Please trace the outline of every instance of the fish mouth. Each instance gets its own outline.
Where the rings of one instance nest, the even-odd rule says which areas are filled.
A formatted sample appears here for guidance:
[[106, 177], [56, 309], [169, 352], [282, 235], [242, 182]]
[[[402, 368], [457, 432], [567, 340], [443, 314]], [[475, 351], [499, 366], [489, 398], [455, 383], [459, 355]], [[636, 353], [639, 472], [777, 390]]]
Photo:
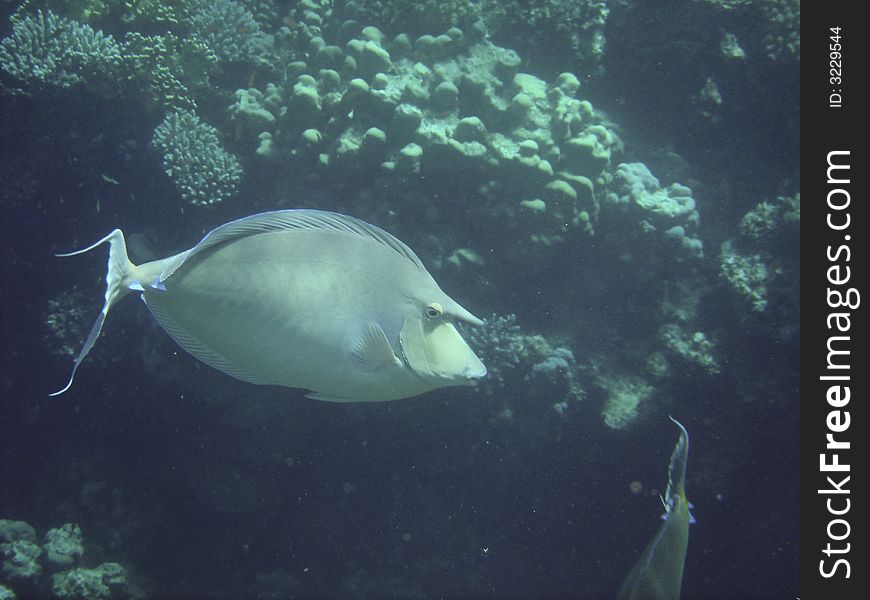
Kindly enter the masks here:
[[477, 381], [481, 379], [487, 375], [487, 368], [482, 362], [478, 362], [478, 364], [470, 365], [465, 369], [462, 375], [468, 383], [470, 385], [476, 385]]
[[481, 363], [476, 365], [472, 364], [464, 368], [461, 373], [457, 373], [450, 377], [451, 385], [467, 387], [476, 387], [480, 380], [487, 375], [487, 368]]

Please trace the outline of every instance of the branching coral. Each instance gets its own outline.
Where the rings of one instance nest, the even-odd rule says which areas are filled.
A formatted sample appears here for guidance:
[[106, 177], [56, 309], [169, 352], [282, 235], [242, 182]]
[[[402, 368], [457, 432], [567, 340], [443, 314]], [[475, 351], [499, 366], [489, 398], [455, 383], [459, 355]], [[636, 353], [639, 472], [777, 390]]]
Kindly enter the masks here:
[[215, 1], [197, 0], [189, 17], [188, 24], [192, 33], [206, 44], [221, 62], [238, 62], [254, 60], [256, 53], [256, 38], [259, 31], [259, 25], [254, 19], [252, 14], [241, 4], [233, 0], [219, 0]]
[[22, 18], [14, 24], [12, 34], [0, 42], [0, 67], [15, 78], [32, 85], [44, 84], [66, 88], [83, 83], [101, 90], [112, 88], [122, 68], [122, 47], [110, 36], [105, 35], [85, 24], [61, 17], [50, 11], [44, 12], [40, 10], [35, 15]]
[[569, 349], [554, 345], [541, 335], [531, 335], [524, 333], [516, 323], [516, 315], [493, 315], [484, 321], [484, 326], [473, 328], [463, 328], [463, 335], [487, 367], [487, 377], [478, 385], [483, 392], [490, 395], [512, 389], [521, 384], [539, 391], [546, 390], [543, 396], [558, 400], [563, 399], [576, 400], [585, 395], [577, 379], [577, 365], [573, 354]]
[[165, 172], [172, 180], [183, 198], [189, 203], [202, 206], [217, 203], [235, 194], [242, 179], [242, 167], [236, 158], [221, 147], [217, 129], [202, 122], [194, 112], [187, 110], [169, 112], [164, 120], [154, 131], [153, 143], [162, 153]]
[[163, 108], [196, 109], [195, 92], [208, 84], [209, 75], [217, 63], [217, 58], [205, 43], [194, 37], [181, 39], [173, 34], [147, 36], [136, 32], [129, 32], [124, 39], [124, 59], [128, 66], [128, 76], [132, 84], [141, 88], [146, 104]]

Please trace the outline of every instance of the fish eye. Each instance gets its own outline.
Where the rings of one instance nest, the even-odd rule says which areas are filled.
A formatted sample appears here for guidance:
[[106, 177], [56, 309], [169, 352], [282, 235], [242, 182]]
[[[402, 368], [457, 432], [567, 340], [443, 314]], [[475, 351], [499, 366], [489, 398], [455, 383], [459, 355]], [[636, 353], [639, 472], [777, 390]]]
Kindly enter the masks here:
[[426, 316], [430, 319], [436, 318], [442, 315], [444, 311], [442, 306], [438, 302], [433, 302], [428, 305], [425, 309]]

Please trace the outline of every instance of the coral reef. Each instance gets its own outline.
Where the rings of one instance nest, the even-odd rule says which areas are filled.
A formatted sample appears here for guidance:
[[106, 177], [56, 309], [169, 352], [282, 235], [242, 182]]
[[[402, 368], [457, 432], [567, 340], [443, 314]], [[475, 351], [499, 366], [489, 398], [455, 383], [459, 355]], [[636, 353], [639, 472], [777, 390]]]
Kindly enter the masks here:
[[493, 394], [496, 390], [506, 387], [505, 376], [515, 371], [520, 362], [522, 354], [526, 348], [524, 336], [520, 328], [516, 323], [516, 314], [500, 316], [494, 314], [484, 320], [484, 326], [473, 328], [465, 327], [461, 330], [463, 336], [475, 352], [487, 366], [487, 375], [476, 387], [487, 394]]
[[4, 519], [0, 519], [0, 543], [6, 543], [21, 540], [32, 542], [36, 542], [37, 538], [36, 530], [29, 524], [23, 521]]
[[524, 333], [516, 323], [516, 315], [494, 315], [484, 320], [484, 326], [473, 328], [463, 328], [463, 336], [487, 366], [488, 372], [477, 388], [489, 396], [523, 385], [539, 390], [548, 390], [543, 396], [558, 400], [567, 399], [571, 401], [579, 400], [584, 394], [578, 380], [577, 364], [571, 350], [561, 346], [556, 346], [541, 335], [531, 335]]
[[674, 246], [686, 257], [703, 257], [703, 244], [697, 236], [699, 217], [691, 191], [687, 186], [676, 183], [664, 188], [643, 163], [619, 164], [614, 174], [614, 180], [604, 208], [608, 215], [623, 221], [625, 229], [633, 229], [645, 237], [654, 239], [656, 243]]
[[[291, 51], [281, 77], [257, 87], [239, 89], [229, 112], [240, 145], [262, 161], [253, 167], [261, 172], [324, 182], [349, 182], [377, 171], [376, 189], [381, 197], [406, 197], [396, 219], [412, 219], [415, 212], [445, 210], [462, 198], [475, 198], [473, 211], [481, 230], [506, 229], [515, 237], [501, 236], [480, 243], [494, 243], [507, 258], [539, 264], [549, 259], [558, 247], [576, 235], [592, 235], [598, 212], [596, 186], [603, 186], [613, 155], [622, 149], [617, 134], [589, 103], [576, 97], [580, 84], [574, 74], [562, 73], [550, 83], [520, 70], [521, 60], [515, 52], [486, 42], [477, 29], [452, 27], [439, 35], [422, 35], [415, 40], [403, 33], [390, 40], [377, 28], [346, 20], [337, 31], [322, 27], [324, 11], [312, 3], [296, 13], [297, 29], [275, 35]], [[479, 247], [450, 247], [451, 238], [443, 238], [435, 262], [451, 263], [486, 265]], [[420, 193], [420, 183], [425, 180], [429, 190], [452, 189], [436, 205]]]
[[162, 153], [165, 172], [172, 180], [183, 199], [191, 204], [200, 206], [218, 203], [236, 194], [243, 173], [242, 167], [236, 158], [221, 147], [218, 130], [204, 122], [192, 111], [184, 109], [168, 113], [161, 124], [155, 129], [153, 143]]
[[38, 10], [34, 16], [26, 16], [14, 24], [11, 35], [0, 41], [0, 67], [10, 75], [29, 85], [47, 85], [65, 88], [82, 83], [93, 89], [102, 91], [115, 86], [122, 66], [122, 48], [111, 36], [107, 36], [89, 26], [57, 15], [50, 11]]
[[761, 242], [773, 239], [783, 234], [785, 229], [793, 229], [799, 225], [800, 219], [800, 192], [791, 197], [778, 196], [774, 201], [762, 201], [742, 217], [739, 226], [741, 235], [756, 242]]
[[119, 563], [104, 563], [95, 568], [80, 568], [68, 570], [52, 575], [52, 591], [56, 597], [62, 600], [107, 600], [126, 596], [127, 580], [126, 570]]
[[[215, 4], [198, 0], [170, 6], [148, 0], [117, 1], [78, 7], [59, 2], [49, 2], [60, 14], [49, 9], [27, 13], [28, 3], [24, 3], [16, 13], [12, 35], [4, 39], [0, 48], [0, 67], [15, 79], [30, 86], [58, 87], [64, 89], [81, 83], [89, 90], [107, 98], [123, 96], [133, 102], [160, 107], [195, 108], [195, 96], [206, 91], [209, 76], [219, 64], [259, 61], [260, 48], [257, 24], [243, 6], [231, 0]], [[127, 31], [117, 39], [94, 29], [91, 24], [98, 21], [117, 31], [120, 22]]]
[[603, 421], [607, 426], [613, 429], [625, 429], [631, 426], [645, 410], [650, 408], [644, 404], [653, 396], [654, 388], [642, 379], [635, 376], [623, 374], [602, 374], [596, 378], [596, 385], [604, 391], [606, 395], [604, 406], [601, 413]]
[[720, 265], [720, 273], [735, 291], [749, 302], [753, 310], [760, 312], [764, 311], [767, 306], [767, 282], [774, 274], [769, 272], [760, 254], [743, 255], [737, 252], [732, 241], [728, 240], [722, 243], [719, 257]]
[[220, 62], [226, 63], [251, 61], [256, 57], [258, 49], [259, 25], [247, 8], [242, 4], [234, 0], [199, 0], [192, 2], [187, 21], [191, 33], [200, 40], [213, 52]]
[[218, 58], [206, 43], [195, 37], [180, 37], [172, 33], [156, 35], [146, 35], [133, 31], [124, 36], [124, 59], [127, 64], [128, 84], [139, 101], [150, 108], [167, 109], [186, 109], [195, 110], [197, 94], [208, 86], [210, 75], [217, 66]]
[[771, 288], [780, 296], [788, 298], [798, 297], [795, 286], [798, 280], [797, 266], [791, 259], [798, 246], [800, 217], [800, 193], [790, 197], [780, 196], [772, 200], [762, 201], [744, 214], [739, 223], [739, 235], [722, 243], [718, 259], [720, 275], [737, 296], [758, 314], [767, 310]]
[[680, 324], [667, 324], [660, 329], [659, 335], [662, 342], [668, 349], [687, 362], [695, 364], [711, 374], [716, 374], [720, 372], [720, 365], [715, 356], [715, 343], [701, 331], [687, 332]]
[[78, 562], [84, 552], [82, 532], [78, 525], [73, 523], [67, 523], [61, 527], [50, 529], [46, 534], [43, 549], [45, 553], [45, 559], [53, 568], [60, 569], [67, 568]]
[[764, 41], [768, 58], [773, 61], [784, 60], [800, 62], [800, 0], [772, 0], [760, 4], [758, 8], [763, 17]]
[[2, 568], [0, 568], [3, 578], [11, 584], [16, 580], [30, 580], [38, 577], [43, 572], [39, 560], [42, 550], [39, 546], [31, 541], [23, 539], [18, 539], [0, 544], [0, 552], [3, 558]]
[[132, 597], [127, 572], [119, 563], [105, 562], [94, 568], [86, 568], [79, 566], [84, 550], [82, 532], [77, 524], [68, 523], [58, 528], [50, 529], [45, 536], [45, 542], [41, 547], [37, 543], [36, 530], [26, 522], [0, 519], [0, 598], [7, 592], [6, 598], [14, 598], [16, 593], [24, 597], [48, 597], [49, 590], [55, 597], [65, 600], [108, 600]]

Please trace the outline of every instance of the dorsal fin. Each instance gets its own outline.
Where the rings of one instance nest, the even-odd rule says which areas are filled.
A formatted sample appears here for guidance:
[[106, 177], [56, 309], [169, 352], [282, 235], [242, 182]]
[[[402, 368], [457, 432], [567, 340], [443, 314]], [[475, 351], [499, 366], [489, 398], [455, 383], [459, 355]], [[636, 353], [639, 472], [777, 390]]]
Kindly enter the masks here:
[[419, 270], [425, 272], [425, 268], [420, 260], [408, 246], [384, 230], [358, 219], [332, 212], [306, 209], [290, 209], [256, 214], [227, 223], [211, 231], [195, 246], [188, 251], [177, 255], [176, 260], [170, 262], [161, 275], [160, 280], [165, 280], [189, 258], [207, 249], [228, 241], [255, 234], [286, 230], [315, 230], [344, 232], [370, 239], [394, 251], [412, 263]]
[[677, 443], [671, 455], [668, 473], [668, 484], [664, 500], [666, 512], [670, 512], [674, 508], [675, 502], [674, 498], [685, 493], [684, 491], [687, 460], [689, 449], [689, 440], [688, 433], [684, 426], [674, 418], [669, 416], [669, 419], [680, 429], [680, 435]]

